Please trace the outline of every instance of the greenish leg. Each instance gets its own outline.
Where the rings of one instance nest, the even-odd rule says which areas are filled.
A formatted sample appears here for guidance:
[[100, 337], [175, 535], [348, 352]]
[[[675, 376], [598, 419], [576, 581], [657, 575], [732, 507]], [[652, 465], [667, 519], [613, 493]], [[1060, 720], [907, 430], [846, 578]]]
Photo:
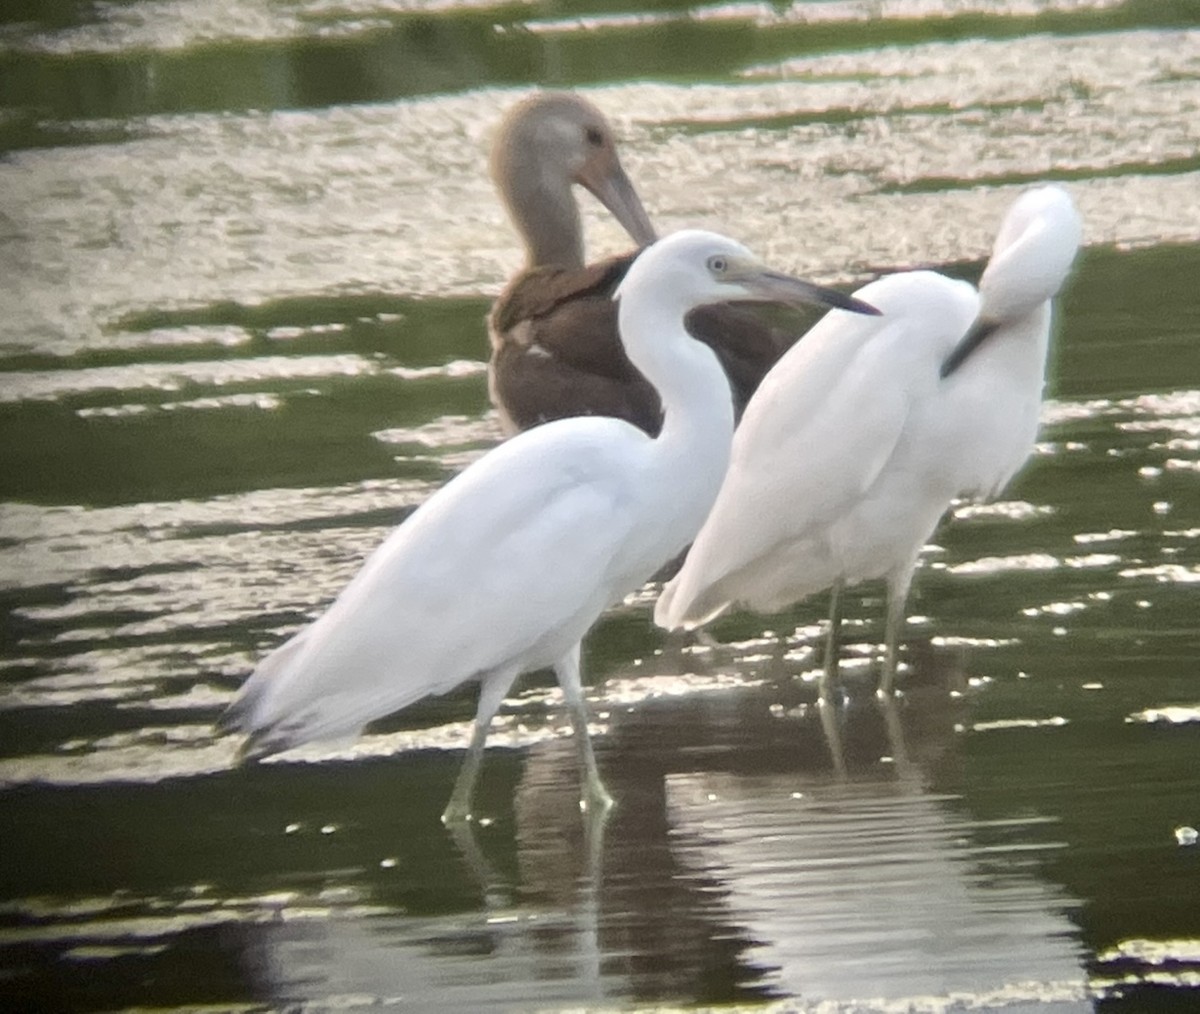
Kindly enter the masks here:
[[582, 688], [580, 673], [580, 645], [576, 644], [568, 654], [555, 665], [555, 671], [570, 713], [581, 772], [581, 809], [587, 812], [602, 813], [613, 806], [613, 800], [601, 781], [588, 731], [588, 716]]
[[830, 700], [822, 699], [818, 701], [818, 713], [833, 765], [835, 776], [839, 781], [844, 781], [847, 776], [843, 747], [839, 723], [839, 710]]
[[880, 710], [883, 718], [890, 751], [898, 775], [901, 780], [910, 780], [918, 773], [908, 758], [903, 729], [898, 709], [898, 701], [894, 696], [880, 694], [877, 698], [876, 703]]
[[883, 670], [877, 693], [882, 696], [889, 696], [893, 694], [898, 666], [898, 646], [905, 619], [907, 599], [915, 568], [915, 558], [888, 582], [888, 598], [885, 631], [885, 649]]
[[820, 700], [824, 702], [833, 700], [831, 696], [837, 686], [839, 678], [840, 628], [840, 600], [842, 588], [842, 581], [836, 581], [830, 591], [830, 607], [822, 673], [820, 678], [819, 689]]
[[471, 819], [471, 800], [481, 767], [485, 745], [490, 725], [504, 698], [518, 675], [516, 671], [488, 673], [482, 678], [478, 705], [471, 741], [467, 755], [454, 786], [450, 799], [441, 817], [444, 824], [463, 822]]

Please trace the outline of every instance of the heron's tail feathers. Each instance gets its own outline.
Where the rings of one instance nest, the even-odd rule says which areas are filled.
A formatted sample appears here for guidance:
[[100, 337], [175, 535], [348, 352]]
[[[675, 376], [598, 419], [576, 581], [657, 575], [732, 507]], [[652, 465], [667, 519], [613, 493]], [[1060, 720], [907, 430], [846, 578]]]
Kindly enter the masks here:
[[666, 585], [655, 607], [654, 618], [657, 625], [668, 630], [682, 629], [692, 630], [703, 626], [725, 612], [733, 603], [718, 584], [704, 589], [697, 596], [689, 598], [679, 592], [681, 588], [678, 576]]
[[288, 733], [294, 733], [296, 724], [294, 717], [283, 716], [273, 719], [266, 716], [266, 699], [273, 684], [286, 677], [289, 665], [297, 660], [307, 641], [310, 628], [306, 628], [265, 657], [242, 686], [237, 696], [217, 719], [215, 725], [218, 731], [228, 733], [246, 732], [248, 738], [239, 746], [235, 759], [237, 765], [254, 762], [297, 745], [303, 741]]

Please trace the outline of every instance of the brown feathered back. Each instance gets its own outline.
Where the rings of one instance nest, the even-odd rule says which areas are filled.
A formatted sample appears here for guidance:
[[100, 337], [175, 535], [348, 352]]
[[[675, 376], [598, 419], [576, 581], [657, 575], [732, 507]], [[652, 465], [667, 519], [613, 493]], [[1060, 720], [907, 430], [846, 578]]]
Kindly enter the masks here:
[[[489, 368], [489, 393], [509, 434], [556, 419], [580, 415], [602, 415], [624, 419], [653, 436], [660, 430], [662, 415], [658, 395], [627, 358], [619, 339], [614, 292], [636, 256], [636, 252], [571, 270], [549, 266], [528, 269], [513, 280], [495, 303], [487, 321], [493, 352]], [[766, 324], [750, 310], [725, 303], [693, 310], [685, 322], [690, 333], [714, 349], [730, 381], [735, 410], [738, 417], [766, 372], [795, 338]]]

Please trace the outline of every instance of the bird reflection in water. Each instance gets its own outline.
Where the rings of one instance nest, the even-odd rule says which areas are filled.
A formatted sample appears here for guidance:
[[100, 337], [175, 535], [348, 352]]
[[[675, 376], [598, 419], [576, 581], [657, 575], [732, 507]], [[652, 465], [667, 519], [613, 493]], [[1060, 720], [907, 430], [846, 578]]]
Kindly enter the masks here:
[[[683, 996], [699, 982], [722, 981], [726, 1001], [785, 994], [813, 999], [906, 998], [1062, 988], [1082, 981], [1073, 929], [1062, 913], [1070, 901], [1041, 878], [1032, 857], [1055, 846], [1037, 815], [1016, 814], [1001, 837], [961, 807], [955, 795], [965, 710], [963, 656], [955, 650], [918, 650], [911, 685], [904, 698], [877, 700], [871, 692], [853, 696], [845, 709], [820, 709], [802, 689], [780, 683], [678, 696], [664, 695], [614, 709], [601, 754], [623, 804], [600, 825], [602, 847], [598, 854], [586, 849], [570, 791], [572, 754], [565, 741], [540, 742], [525, 758], [515, 803], [519, 896], [528, 903], [586, 916], [606, 993], [650, 1002]], [[585, 935], [546, 943], [581, 960]], [[639, 666], [614, 675], [616, 696], [623, 682], [647, 681]]]
[[[987, 994], [1023, 982], [1079, 981], [1073, 930], [1063, 913], [1071, 902], [1038, 875], [1038, 850], [1053, 847], [1052, 828], [1028, 812], [1003, 815], [1001, 832], [964, 809], [954, 790], [960, 777], [963, 658], [941, 648], [916, 661], [913, 684], [903, 699], [876, 702], [872, 694], [855, 695], [836, 715], [835, 733], [827, 740], [809, 689], [793, 680], [678, 695], [654, 693], [673, 678], [629, 667], [610, 681], [608, 733], [597, 745], [620, 807], [581, 823], [575, 781], [576, 756], [568, 734], [539, 742], [480, 785], [479, 812], [496, 814], [495, 823], [425, 827], [421, 855], [441, 855], [418, 886], [421, 903], [414, 912], [257, 925], [248, 944], [268, 995], [286, 998], [298, 987], [313, 1000], [343, 996], [396, 997], [444, 1010], [519, 1007], [534, 995], [547, 1006], [639, 1002], [750, 1002], [787, 994], [815, 1001]], [[463, 908], [463, 873], [479, 887], [477, 900]], [[383, 875], [372, 902], [396, 906]], [[728, 672], [729, 660], [709, 655], [693, 660], [703, 665]]]

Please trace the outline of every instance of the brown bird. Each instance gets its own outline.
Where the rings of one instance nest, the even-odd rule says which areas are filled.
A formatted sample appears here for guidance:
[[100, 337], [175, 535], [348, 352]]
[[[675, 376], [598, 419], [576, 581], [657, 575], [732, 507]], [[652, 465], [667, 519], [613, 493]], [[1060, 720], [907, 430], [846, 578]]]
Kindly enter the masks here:
[[[596, 106], [571, 93], [542, 92], [525, 99], [508, 112], [497, 131], [491, 154], [491, 175], [526, 248], [526, 268], [506, 286], [487, 318], [492, 351], [489, 367], [489, 392], [507, 436], [554, 419], [590, 414], [624, 418], [653, 436], [660, 430], [662, 415], [658, 394], [626, 357], [617, 330], [617, 307], [611, 297], [639, 251], [589, 264], [584, 261], [582, 225], [572, 185], [581, 184], [603, 203], [640, 247], [655, 241], [655, 230], [618, 156], [612, 128]], [[798, 335], [769, 326], [745, 309], [724, 303], [695, 310], [686, 319], [688, 332], [714, 349], [731, 383], [737, 418], [764, 375]]]

